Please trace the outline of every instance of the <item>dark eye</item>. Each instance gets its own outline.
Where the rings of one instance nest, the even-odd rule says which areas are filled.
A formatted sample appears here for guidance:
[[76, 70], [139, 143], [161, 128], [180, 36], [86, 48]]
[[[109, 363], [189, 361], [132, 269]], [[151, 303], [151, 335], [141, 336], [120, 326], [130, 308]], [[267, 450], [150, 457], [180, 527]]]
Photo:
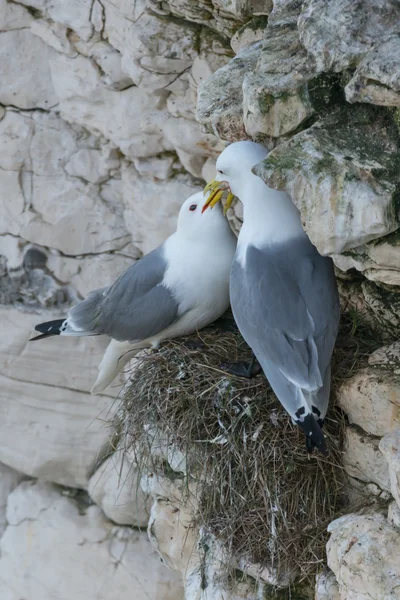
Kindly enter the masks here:
[[189, 208], [190, 211], [195, 211], [197, 208], [197, 204], [192, 204]]
[[218, 173], [223, 174], [223, 171], [218, 169], [217, 171]]

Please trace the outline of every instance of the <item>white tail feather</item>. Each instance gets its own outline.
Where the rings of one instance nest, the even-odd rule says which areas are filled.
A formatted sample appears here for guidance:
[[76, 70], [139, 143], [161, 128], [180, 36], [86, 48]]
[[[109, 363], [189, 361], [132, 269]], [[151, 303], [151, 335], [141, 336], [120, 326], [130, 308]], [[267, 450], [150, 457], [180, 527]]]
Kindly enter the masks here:
[[112, 383], [115, 378], [123, 369], [128, 362], [132, 358], [142, 349], [149, 346], [146, 344], [132, 344], [128, 342], [120, 342], [115, 340], [111, 340], [98, 367], [99, 373], [98, 377], [91, 390], [91, 394], [94, 395], [104, 392], [108, 386]]

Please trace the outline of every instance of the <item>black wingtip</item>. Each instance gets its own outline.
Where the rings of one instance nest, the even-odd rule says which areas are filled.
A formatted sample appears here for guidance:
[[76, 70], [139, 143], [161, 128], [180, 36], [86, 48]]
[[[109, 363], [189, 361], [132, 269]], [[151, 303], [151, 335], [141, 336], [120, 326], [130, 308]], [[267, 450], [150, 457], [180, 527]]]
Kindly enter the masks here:
[[319, 423], [312, 414], [307, 414], [303, 421], [298, 420], [297, 422], [298, 426], [302, 429], [306, 436], [306, 448], [308, 453], [311, 454], [315, 448], [324, 455], [326, 456], [329, 454], [327, 446], [325, 437], [322, 430], [322, 421], [320, 425]]
[[30, 339], [29, 341], [33, 341], [45, 338], [50, 336], [59, 335], [61, 331], [61, 327], [65, 320], [66, 319], [58, 319], [51, 321], [42, 323], [35, 326], [35, 330], [41, 333], [41, 335], [35, 337]]

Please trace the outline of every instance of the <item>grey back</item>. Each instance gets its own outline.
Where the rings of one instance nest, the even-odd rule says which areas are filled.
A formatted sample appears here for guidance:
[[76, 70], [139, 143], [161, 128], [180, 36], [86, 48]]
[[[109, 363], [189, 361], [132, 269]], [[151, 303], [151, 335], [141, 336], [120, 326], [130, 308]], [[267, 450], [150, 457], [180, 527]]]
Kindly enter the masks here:
[[70, 310], [69, 317], [73, 321], [73, 325], [93, 334], [106, 334], [119, 341], [139, 341], [155, 335], [165, 329], [177, 319], [179, 307], [170, 290], [161, 284], [167, 267], [163, 254], [162, 245], [145, 256], [125, 271], [112, 286], [91, 292], [88, 298]]

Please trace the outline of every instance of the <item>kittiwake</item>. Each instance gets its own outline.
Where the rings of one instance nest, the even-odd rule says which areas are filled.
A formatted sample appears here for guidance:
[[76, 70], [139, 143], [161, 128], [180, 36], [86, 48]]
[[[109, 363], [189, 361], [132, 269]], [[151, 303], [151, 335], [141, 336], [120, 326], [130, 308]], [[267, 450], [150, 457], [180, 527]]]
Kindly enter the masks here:
[[299, 211], [287, 193], [271, 189], [250, 170], [254, 165], [266, 158], [268, 151], [262, 146], [253, 142], [243, 141], [229, 145], [217, 159], [217, 178], [206, 186], [205, 191], [211, 191], [204, 208], [217, 204], [225, 190], [229, 192], [228, 205], [235, 195], [243, 202], [243, 220], [230, 277], [230, 295], [233, 314], [240, 331], [257, 358], [273, 390], [285, 409], [306, 435], [306, 444], [309, 451], [316, 446], [321, 452], [326, 453], [326, 442], [321, 428], [328, 408], [331, 382], [331, 358], [338, 330], [340, 312], [338, 295], [332, 260], [319, 254], [303, 230]]
[[99, 366], [99, 375], [91, 391], [93, 395], [103, 392], [130, 359], [142, 349], [150, 347], [157, 348], [162, 341], [191, 333], [210, 324], [221, 316], [229, 306], [229, 275], [236, 246], [236, 238], [223, 215], [220, 206], [203, 214], [205, 200], [202, 191], [188, 198], [181, 207], [178, 218], [177, 229], [164, 243], [127, 269], [111, 286], [90, 292], [87, 298], [69, 310], [67, 318], [39, 324], [34, 328], [43, 334], [33, 339], [55, 335], [72, 336], [108, 335], [112, 339]]

